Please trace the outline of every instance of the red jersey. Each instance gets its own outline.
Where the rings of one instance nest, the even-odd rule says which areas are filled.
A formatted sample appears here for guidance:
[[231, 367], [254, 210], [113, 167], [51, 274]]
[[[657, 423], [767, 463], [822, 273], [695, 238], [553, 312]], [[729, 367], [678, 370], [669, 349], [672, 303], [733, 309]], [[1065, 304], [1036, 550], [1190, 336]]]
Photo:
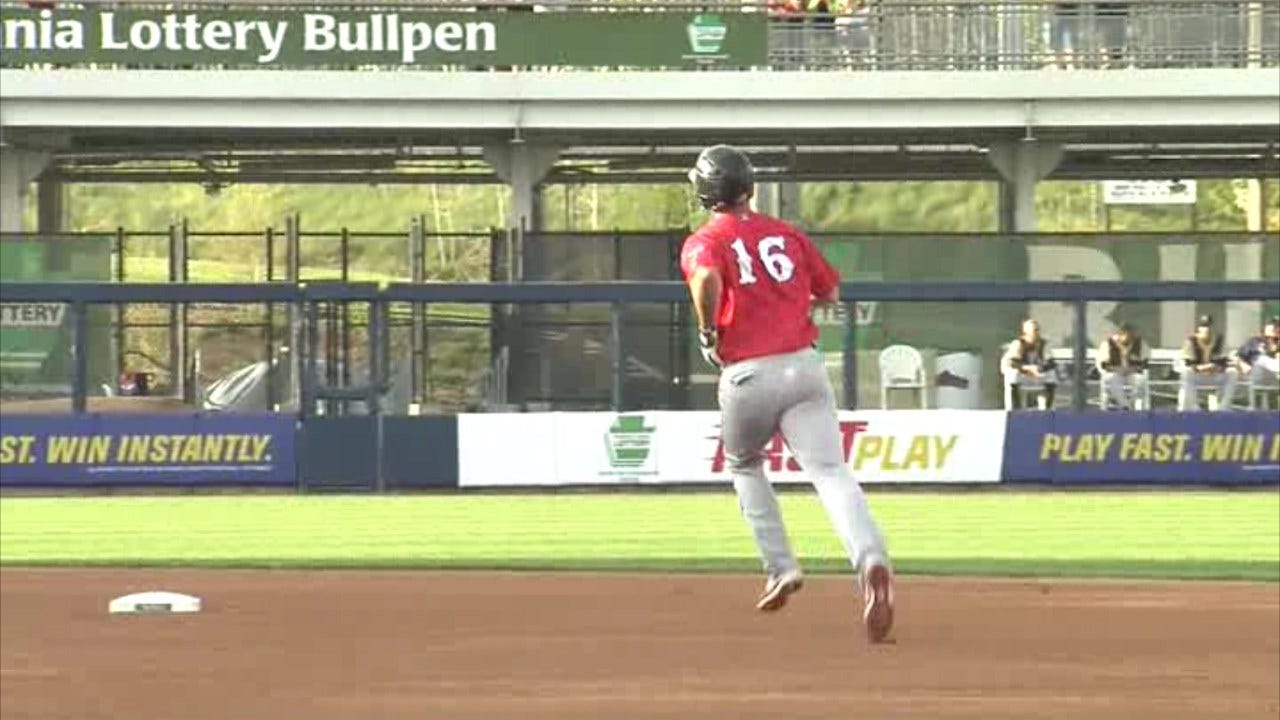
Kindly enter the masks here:
[[839, 275], [806, 235], [786, 222], [764, 215], [751, 212], [744, 214], [718, 213], [701, 228], [686, 239], [681, 254], [681, 268], [687, 280], [698, 267], [717, 269], [723, 281], [716, 326], [720, 333], [719, 354], [725, 363], [796, 351], [812, 344], [819, 335], [810, 315], [813, 298], [825, 296], [839, 283]]

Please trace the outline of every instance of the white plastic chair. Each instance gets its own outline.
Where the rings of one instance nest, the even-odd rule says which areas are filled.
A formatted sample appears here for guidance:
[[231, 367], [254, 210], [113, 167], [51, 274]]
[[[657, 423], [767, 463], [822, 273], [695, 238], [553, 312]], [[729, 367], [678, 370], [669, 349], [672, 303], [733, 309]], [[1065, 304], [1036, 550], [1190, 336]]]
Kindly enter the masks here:
[[[1123, 391], [1127, 397], [1129, 409], [1134, 410], [1147, 411], [1151, 409], [1150, 375], [1145, 370], [1142, 374], [1143, 380], [1138, 388], [1131, 384], [1126, 384]], [[1098, 407], [1103, 410], [1110, 409], [1110, 399], [1107, 386], [1106, 374], [1100, 371], [1098, 383]]]
[[881, 390], [881, 408], [888, 409], [889, 390], [913, 390], [919, 393], [921, 408], [928, 408], [927, 388], [925, 380], [924, 360], [920, 352], [914, 347], [899, 344], [885, 347], [879, 355], [879, 363]]
[[[1240, 382], [1244, 387], [1247, 400], [1247, 406], [1248, 410], [1265, 409], [1270, 409], [1269, 397], [1270, 393], [1280, 393], [1280, 381], [1273, 372], [1270, 376], [1273, 382], [1269, 382], [1260, 379], [1262, 374], [1259, 367], [1253, 367], [1249, 373], [1240, 373]], [[1233, 364], [1238, 363], [1238, 358], [1233, 356]]]
[[1280, 383], [1267, 383], [1265, 379], [1258, 383], [1258, 378], [1252, 373], [1240, 375], [1240, 381], [1243, 385], [1245, 395], [1248, 399], [1248, 410], [1271, 410], [1270, 397], [1272, 393], [1280, 392]]

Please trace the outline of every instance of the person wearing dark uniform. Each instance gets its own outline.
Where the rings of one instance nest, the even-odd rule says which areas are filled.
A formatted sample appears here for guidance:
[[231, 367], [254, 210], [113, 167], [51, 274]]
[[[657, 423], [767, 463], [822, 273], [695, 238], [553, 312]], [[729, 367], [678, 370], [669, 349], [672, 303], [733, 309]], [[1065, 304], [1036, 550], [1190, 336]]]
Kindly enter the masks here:
[[[1183, 362], [1182, 379], [1177, 408], [1181, 411], [1199, 410], [1198, 391], [1203, 388], [1216, 390], [1216, 409], [1223, 410], [1230, 409], [1237, 376], [1224, 349], [1224, 339], [1214, 331], [1213, 322], [1211, 316], [1201, 316], [1192, 335], [1188, 336], [1183, 347]], [[1211, 401], [1210, 409], [1215, 405]]]
[[[1146, 344], [1130, 324], [1125, 323], [1114, 333], [1106, 338], [1098, 347], [1097, 364], [1103, 386], [1107, 409], [1114, 407], [1125, 409], [1150, 409], [1146, 406], [1149, 356]], [[1142, 400], [1142, 407], [1138, 408], [1138, 400]]]
[[[1261, 387], [1275, 386], [1280, 378], [1280, 316], [1270, 318], [1263, 326], [1261, 334], [1250, 338], [1236, 352], [1241, 377], [1245, 378], [1250, 384], [1251, 395]], [[1252, 408], [1253, 397], [1250, 398]]]
[[1002, 371], [1005, 381], [1005, 405], [1007, 409], [1018, 409], [1022, 407], [1022, 392], [1039, 392], [1043, 401], [1040, 405], [1042, 409], [1049, 409], [1053, 407], [1058, 379], [1055, 362], [1049, 355], [1049, 346], [1041, 335], [1038, 321], [1028, 319], [1023, 322], [1020, 335], [1009, 344], [1002, 361]]

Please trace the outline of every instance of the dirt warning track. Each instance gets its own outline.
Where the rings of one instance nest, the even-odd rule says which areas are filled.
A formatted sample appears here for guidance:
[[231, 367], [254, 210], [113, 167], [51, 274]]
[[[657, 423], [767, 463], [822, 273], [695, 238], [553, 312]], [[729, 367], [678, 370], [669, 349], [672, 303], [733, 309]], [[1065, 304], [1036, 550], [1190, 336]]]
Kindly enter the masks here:
[[[902, 578], [896, 645], [871, 647], [863, 640], [849, 578], [819, 576], [780, 614], [762, 615], [751, 610], [759, 580], [754, 576], [330, 571], [49, 570], [0, 569], [0, 714], [7, 720], [35, 718], [227, 720], [250, 717], [330, 719], [519, 718], [678, 718], [685, 720], [736, 718], [1030, 718], [1081, 719], [1275, 718], [1280, 712], [1280, 584]], [[109, 598], [146, 589], [170, 589], [202, 596], [206, 610], [196, 616], [108, 616]]]

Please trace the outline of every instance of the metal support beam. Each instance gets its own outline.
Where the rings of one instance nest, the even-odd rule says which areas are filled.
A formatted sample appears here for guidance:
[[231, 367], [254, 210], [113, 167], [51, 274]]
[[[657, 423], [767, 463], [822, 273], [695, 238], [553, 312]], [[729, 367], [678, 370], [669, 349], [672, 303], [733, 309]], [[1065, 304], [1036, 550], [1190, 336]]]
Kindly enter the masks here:
[[[411, 361], [410, 365], [411, 377], [411, 402], [421, 405], [427, 403], [428, 391], [428, 356], [427, 352], [428, 334], [426, 304], [414, 302], [411, 306]], [[411, 221], [409, 236], [409, 251], [412, 283], [421, 283], [426, 281], [426, 244], [425, 217], [420, 215]]]
[[[341, 304], [338, 327], [341, 359], [341, 370], [340, 374], [342, 386], [346, 387], [351, 385], [351, 322], [350, 303]], [[340, 278], [342, 282], [349, 282], [350, 254], [350, 230], [344, 226], [340, 232]], [[348, 406], [344, 403], [343, 407], [345, 415]], [[371, 334], [373, 328], [369, 327], [366, 332]], [[375, 357], [370, 354], [370, 361]], [[333, 308], [335, 312], [340, 308]]]
[[[186, 402], [187, 384], [186, 347], [186, 304], [169, 304], [168, 351], [168, 360], [172, 394]], [[186, 271], [187, 267], [186, 258], [187, 244], [183, 224], [170, 224], [168, 236], [169, 261], [168, 266], [168, 281], [174, 284], [186, 284], [188, 279]]]
[[318, 310], [318, 301], [313, 298], [303, 298], [303, 310], [305, 314], [305, 334], [306, 338], [300, 356], [305, 356], [305, 363], [300, 385], [299, 416], [303, 418], [312, 416], [315, 410], [317, 370], [318, 334], [319, 315]]
[[[276, 304], [268, 302], [265, 307], [265, 359], [268, 365], [265, 381], [268, 410], [274, 412], [278, 411], [280, 393], [278, 372], [279, 362], [279, 354], [276, 349]], [[268, 283], [273, 282], [275, 269], [274, 256], [274, 228], [268, 227], [265, 231], [264, 241], [265, 253], [266, 278]]]
[[1081, 299], [1073, 303], [1074, 316], [1072, 345], [1073, 359], [1072, 408], [1078, 411], [1084, 410], [1086, 406], [1087, 342], [1087, 300]]
[[624, 408], [624, 388], [626, 373], [626, 351], [623, 337], [624, 305], [620, 302], [613, 302], [610, 306], [610, 330], [609, 353], [611, 364], [611, 408], [616, 412], [621, 412]]
[[[381, 394], [384, 386], [385, 374], [384, 364], [387, 360], [385, 344], [383, 340], [386, 331], [385, 302], [378, 300], [369, 302], [368, 310], [367, 345], [368, 368], [365, 380], [367, 393], [367, 412], [371, 415], [381, 415]], [[350, 383], [344, 383], [344, 387]]]
[[307, 373], [303, 365], [304, 356], [314, 352], [315, 348], [304, 348], [304, 342], [302, 326], [302, 309], [298, 305], [299, 290], [304, 286], [300, 277], [301, 256], [300, 241], [300, 218], [298, 213], [293, 213], [285, 217], [285, 232], [286, 256], [285, 279], [291, 292], [290, 296], [295, 298], [294, 302], [287, 306], [286, 313], [288, 350], [292, 353], [291, 360], [290, 386], [288, 393], [288, 401], [297, 402], [302, 408], [303, 378]]
[[[113, 338], [114, 342], [114, 371], [119, 374], [126, 370], [125, 356], [127, 341], [126, 333], [127, 313], [127, 305], [123, 303], [115, 303], [114, 310]], [[114, 237], [115, 273], [115, 282], [123, 284], [126, 280], [126, 273], [125, 260], [126, 254], [125, 232], [123, 228], [118, 226]]]
[[844, 338], [842, 350], [842, 391], [843, 397], [842, 408], [850, 410], [857, 409], [858, 401], [857, 390], [856, 319], [856, 301], [846, 301], [842, 303], [844, 314]]
[[87, 303], [80, 301], [72, 301], [70, 308], [72, 314], [73, 332], [73, 345], [72, 349], [73, 363], [72, 392], [72, 412], [76, 414], [84, 414], [87, 410], [88, 366], [88, 332]]

